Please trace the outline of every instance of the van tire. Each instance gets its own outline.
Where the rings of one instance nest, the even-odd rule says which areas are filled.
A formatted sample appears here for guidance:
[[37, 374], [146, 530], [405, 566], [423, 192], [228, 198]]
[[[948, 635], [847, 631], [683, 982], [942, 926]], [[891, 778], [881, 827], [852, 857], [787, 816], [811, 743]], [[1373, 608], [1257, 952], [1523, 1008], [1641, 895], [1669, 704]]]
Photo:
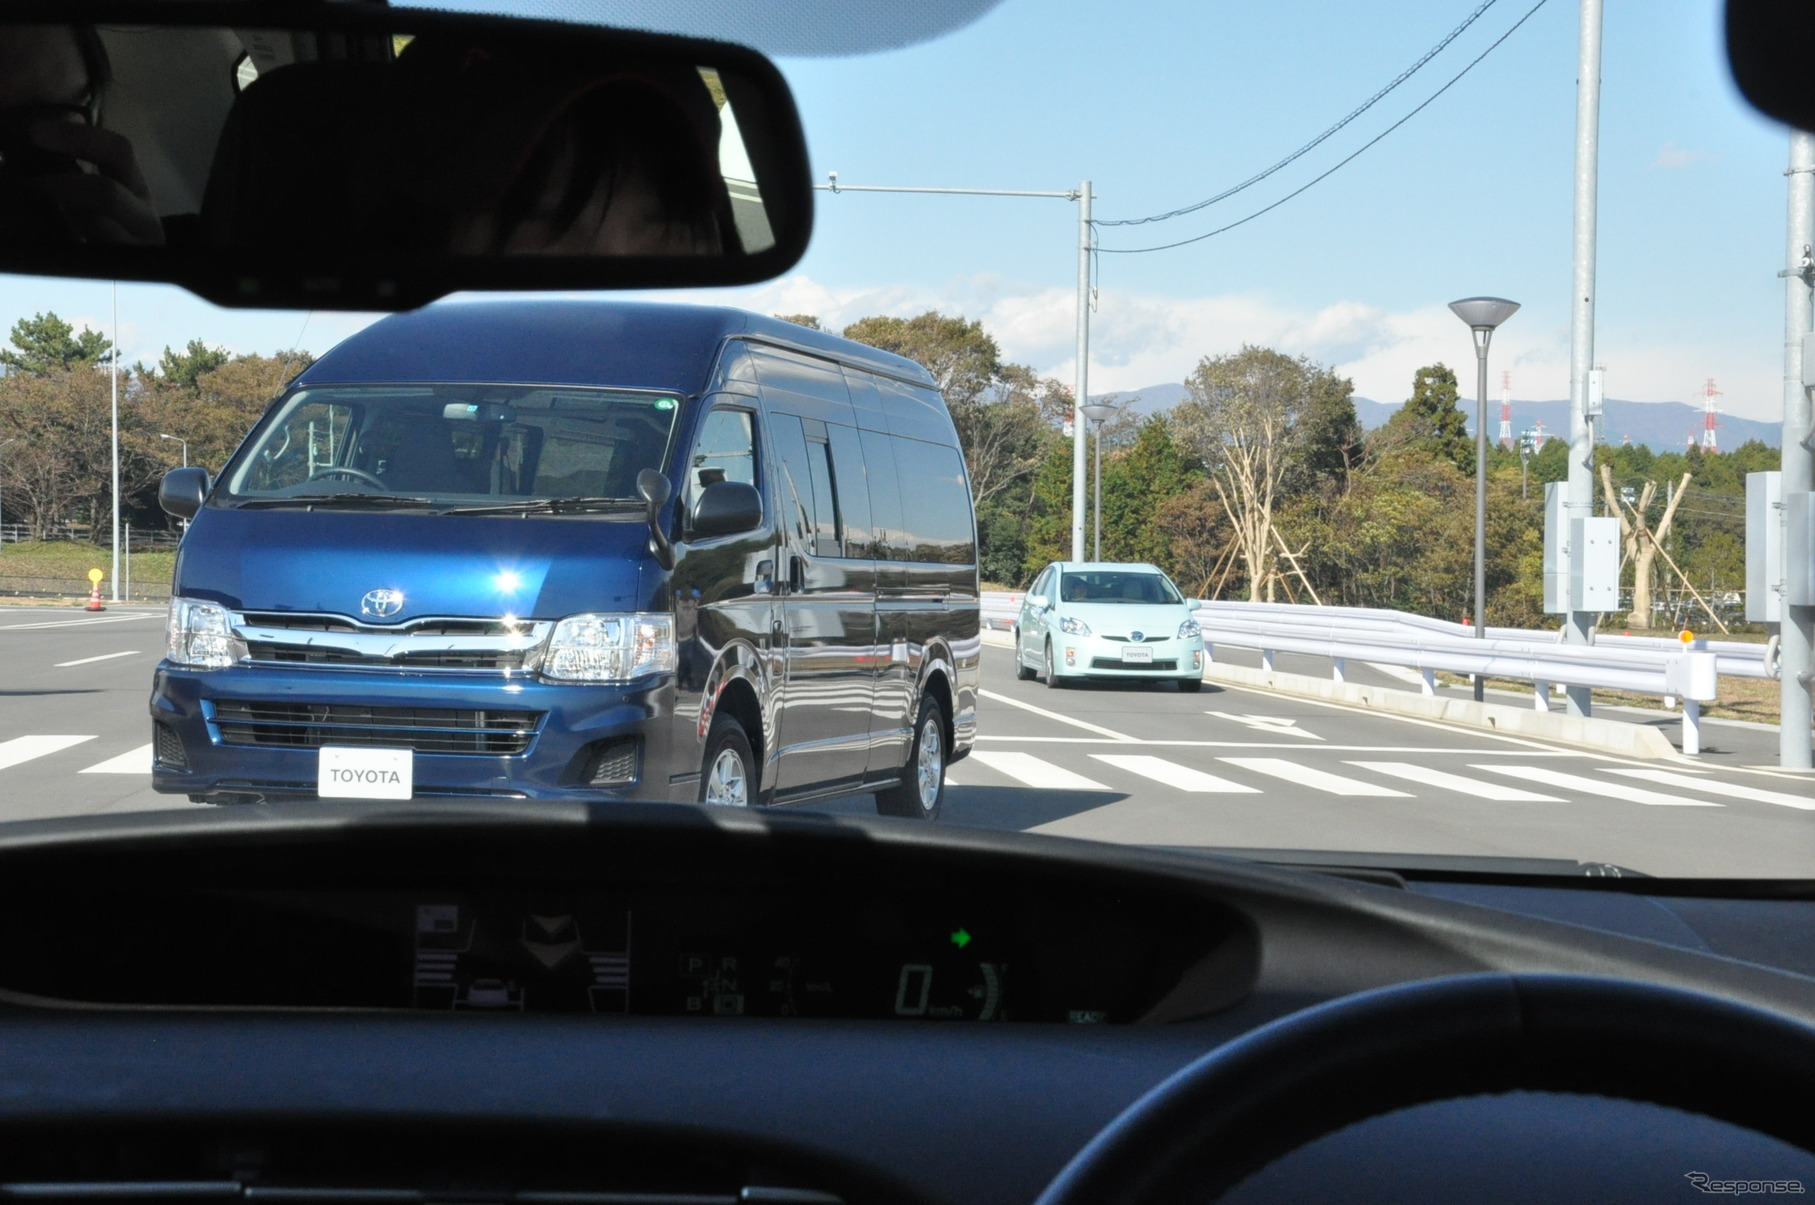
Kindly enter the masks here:
[[756, 805], [757, 770], [750, 742], [741, 725], [729, 716], [721, 715], [714, 720], [708, 736], [702, 767], [699, 804], [713, 806], [749, 807]]
[[929, 694], [922, 696], [914, 728], [914, 734], [901, 782], [876, 793], [877, 812], [881, 815], [930, 821], [938, 819], [945, 791], [945, 771], [949, 758], [946, 718], [943, 707], [937, 698]]

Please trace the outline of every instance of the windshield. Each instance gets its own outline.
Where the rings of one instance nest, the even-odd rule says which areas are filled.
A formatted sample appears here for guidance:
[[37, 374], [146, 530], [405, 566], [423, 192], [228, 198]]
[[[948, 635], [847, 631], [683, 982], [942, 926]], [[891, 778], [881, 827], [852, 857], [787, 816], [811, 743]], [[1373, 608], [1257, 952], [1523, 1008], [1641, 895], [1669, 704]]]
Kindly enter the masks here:
[[[1582, 74], [1576, 4], [1557, 0], [1093, 6], [1078, 0], [980, 0], [840, 24], [785, 4], [705, 7], [637, 0], [634, 23], [751, 38], [778, 55], [808, 135], [815, 184], [812, 246], [785, 279], [623, 296], [451, 297], [402, 316], [219, 309], [171, 287], [4, 277], [0, 295], [0, 602], [0, 818], [319, 800], [326, 749], [365, 745], [414, 768], [414, 784], [477, 797], [700, 802], [874, 815], [1299, 863], [1726, 879], [1815, 877], [1809, 707], [1784, 559], [1807, 429], [1785, 431], [1804, 370], [1783, 309], [1815, 229], [1785, 230], [1787, 183], [1815, 174], [1732, 87], [1714, 0], [1609, 6], [1599, 69]], [[182, 239], [203, 199], [171, 192], [161, 155], [203, 168], [216, 149], [121, 125], [144, 148], [129, 216]], [[219, 97], [239, 44], [218, 64], [119, 59], [103, 127], [137, 86]], [[920, 762], [923, 704], [944, 720], [934, 804], [878, 794]], [[310, 362], [369, 336], [358, 362], [415, 382], [309, 385]], [[462, 0], [455, 7], [623, 23], [605, 0]], [[383, 323], [456, 329], [398, 368]], [[1595, 140], [1578, 142], [1578, 77], [1602, 80]], [[745, 742], [710, 743], [723, 716], [753, 717]], [[673, 495], [647, 507], [638, 474], [664, 471]], [[663, 306], [694, 315], [657, 340]]]
[[677, 396], [579, 388], [438, 385], [301, 388], [282, 401], [227, 470], [220, 500], [230, 503], [293, 501], [310, 504], [325, 497], [399, 495], [440, 505], [527, 502], [582, 498], [636, 500], [636, 476], [644, 469], [661, 470], [680, 404]]

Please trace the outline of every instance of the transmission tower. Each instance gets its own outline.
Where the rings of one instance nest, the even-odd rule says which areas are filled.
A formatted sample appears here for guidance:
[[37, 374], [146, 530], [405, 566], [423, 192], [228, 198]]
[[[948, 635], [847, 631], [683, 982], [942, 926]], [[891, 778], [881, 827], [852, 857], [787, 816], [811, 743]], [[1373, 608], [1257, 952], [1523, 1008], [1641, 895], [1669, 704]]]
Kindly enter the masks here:
[[1511, 450], [1513, 446], [1513, 435], [1511, 417], [1510, 382], [1510, 371], [1502, 371], [1502, 393], [1500, 409], [1500, 422], [1498, 436], [1499, 443], [1504, 450]]
[[1707, 378], [1703, 388], [1703, 404], [1704, 414], [1701, 446], [1705, 452], [1713, 453], [1718, 451], [1716, 430], [1717, 426], [1717, 409], [1715, 398], [1724, 395], [1716, 389], [1714, 378]]

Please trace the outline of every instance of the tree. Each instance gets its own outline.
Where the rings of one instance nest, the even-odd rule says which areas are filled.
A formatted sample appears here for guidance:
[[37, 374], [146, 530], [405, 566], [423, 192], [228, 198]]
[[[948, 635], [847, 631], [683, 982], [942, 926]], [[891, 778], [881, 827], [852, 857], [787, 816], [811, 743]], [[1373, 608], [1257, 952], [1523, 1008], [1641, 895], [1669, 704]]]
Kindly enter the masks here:
[[1430, 455], [1444, 459], [1466, 474], [1474, 473], [1474, 447], [1467, 430], [1466, 418], [1458, 406], [1458, 386], [1454, 371], [1439, 363], [1421, 368], [1415, 372], [1412, 395], [1375, 436], [1373, 442], [1381, 454], [1408, 447], [1418, 447]]
[[182, 352], [175, 352], [166, 345], [156, 371], [162, 381], [190, 389], [196, 389], [198, 377], [222, 367], [233, 358], [224, 348], [210, 348], [200, 339], [191, 339]]
[[252, 354], [234, 357], [207, 371], [198, 372], [191, 387], [184, 387], [168, 373], [161, 373], [146, 398], [146, 413], [155, 430], [177, 434], [188, 441], [191, 463], [219, 470], [273, 398], [314, 361], [308, 352], [292, 351], [269, 356]]
[[1145, 562], [1166, 566], [1171, 558], [1170, 531], [1156, 520], [1165, 502], [1187, 490], [1195, 478], [1189, 458], [1174, 439], [1168, 419], [1155, 414], [1140, 424], [1134, 445], [1112, 457], [1104, 467], [1102, 502], [1103, 555], [1106, 560]]
[[1235, 354], [1203, 359], [1185, 383], [1188, 398], [1173, 411], [1173, 421], [1179, 438], [1203, 465], [1229, 517], [1246, 567], [1251, 599], [1258, 600], [1271, 594], [1280, 537], [1275, 526], [1275, 510], [1288, 477], [1303, 461], [1309, 420], [1317, 411], [1316, 401], [1329, 388], [1330, 371], [1302, 356], [1295, 359], [1268, 348], [1245, 345]]
[[929, 311], [910, 319], [887, 316], [869, 316], [851, 324], [842, 331], [844, 337], [914, 360], [928, 371], [952, 412], [979, 402], [996, 385], [1003, 366], [999, 347], [979, 322]]
[[51, 312], [20, 319], [13, 325], [10, 336], [12, 349], [0, 349], [0, 362], [13, 372], [39, 375], [97, 364], [105, 360], [112, 348], [111, 342], [97, 332], [85, 327], [78, 336], [72, 326]]
[[817, 316], [806, 314], [778, 314], [773, 316], [779, 320], [792, 323], [816, 331], [822, 331], [826, 329]]

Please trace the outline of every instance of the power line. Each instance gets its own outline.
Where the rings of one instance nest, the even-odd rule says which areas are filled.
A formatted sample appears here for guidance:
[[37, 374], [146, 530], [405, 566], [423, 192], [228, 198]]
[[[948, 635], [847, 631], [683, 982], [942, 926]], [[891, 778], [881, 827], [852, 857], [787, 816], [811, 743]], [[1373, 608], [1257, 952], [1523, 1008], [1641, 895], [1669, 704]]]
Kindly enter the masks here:
[[1190, 214], [1233, 196], [1266, 179], [1311, 151], [1351, 123], [1405, 82], [1466, 30], [1498, 0], [1484, 0], [1481, 4], [1459, 25], [1402, 73], [1358, 107], [1310, 141], [1276, 163], [1232, 188], [1196, 203], [1160, 214], [1135, 219], [1101, 220], [1098, 224], [1104, 226], [1129, 226], [1159, 222]]
[[1280, 199], [1238, 220], [1204, 234], [1166, 244], [1141, 248], [1098, 248], [1099, 254], [1140, 254], [1172, 249], [1205, 240], [1243, 225], [1277, 208], [1305, 192], [1357, 158], [1399, 128], [1446, 92], [1503, 43], [1549, 1], [1539, 0], [1517, 22], [1473, 60], [1427, 99], [1361, 147], [1324, 172]]

